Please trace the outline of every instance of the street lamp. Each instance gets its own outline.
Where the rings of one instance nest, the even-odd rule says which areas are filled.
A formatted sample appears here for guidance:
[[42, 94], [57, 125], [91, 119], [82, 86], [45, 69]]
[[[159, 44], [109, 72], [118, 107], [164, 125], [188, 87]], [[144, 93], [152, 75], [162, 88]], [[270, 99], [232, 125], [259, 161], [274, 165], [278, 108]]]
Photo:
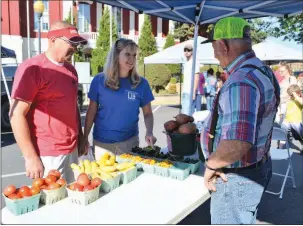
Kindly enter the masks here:
[[42, 1], [41, 0], [37, 0], [34, 4], [34, 11], [36, 14], [38, 18], [38, 36], [39, 50], [39, 54], [41, 54], [41, 18], [44, 11], [44, 5]]

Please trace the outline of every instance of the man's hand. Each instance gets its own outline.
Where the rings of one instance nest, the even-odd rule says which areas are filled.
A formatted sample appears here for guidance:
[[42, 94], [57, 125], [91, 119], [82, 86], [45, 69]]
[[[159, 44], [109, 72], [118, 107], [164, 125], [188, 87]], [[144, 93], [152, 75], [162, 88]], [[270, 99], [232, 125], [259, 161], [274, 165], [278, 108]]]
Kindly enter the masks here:
[[26, 176], [32, 178], [30, 179], [43, 178], [44, 171], [44, 167], [41, 160], [38, 156], [34, 156], [36, 157], [31, 157], [25, 158], [25, 162]]
[[216, 170], [216, 171], [206, 168], [204, 174], [204, 183], [207, 188], [211, 191], [216, 192], [216, 190], [215, 183], [218, 176], [224, 181], [227, 182], [227, 180], [226, 176], [223, 172], [222, 170]]
[[149, 146], [153, 146], [156, 142], [157, 141], [156, 137], [155, 137], [152, 135], [146, 135], [145, 139], [147, 143]]
[[87, 139], [85, 136], [81, 135], [79, 135], [78, 142], [78, 157], [82, 156], [83, 155], [87, 155], [89, 147], [88, 137]]

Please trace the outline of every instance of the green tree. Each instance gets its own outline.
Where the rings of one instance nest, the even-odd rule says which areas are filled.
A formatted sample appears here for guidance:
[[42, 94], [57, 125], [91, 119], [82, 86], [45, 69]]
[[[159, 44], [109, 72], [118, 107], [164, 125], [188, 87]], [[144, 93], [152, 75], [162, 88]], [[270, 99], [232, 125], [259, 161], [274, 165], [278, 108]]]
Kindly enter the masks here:
[[139, 61], [142, 62], [143, 62], [144, 57], [150, 56], [151, 55], [157, 52], [157, 45], [156, 40], [152, 32], [152, 28], [150, 18], [148, 15], [145, 15], [144, 22], [142, 26], [142, 32], [139, 39], [139, 52], [140, 50], [139, 57]]
[[194, 37], [194, 27], [195, 26], [184, 23], [183, 24], [179, 22], [175, 22], [175, 24], [174, 37], [180, 40], [180, 42], [183, 42], [190, 39]]
[[[173, 35], [169, 33], [166, 38], [166, 41], [164, 46], [163, 49], [166, 49], [167, 48], [175, 45], [175, 43]], [[171, 72], [171, 74], [179, 74], [180, 72], [180, 64], [167, 64], [168, 67]]]
[[[170, 71], [166, 65], [162, 64], [147, 64], [149, 65], [145, 65], [145, 77], [148, 81], [152, 89], [157, 93], [162, 89], [165, 89], [165, 87], [169, 82], [171, 78], [171, 74]], [[143, 75], [144, 73], [144, 64], [140, 64], [138, 68], [138, 71], [140, 75]]]
[[303, 43], [303, 12], [302, 14], [285, 18], [278, 18], [274, 23], [273, 30], [271, 34], [275, 37], [280, 37], [282, 36], [284, 40], [292, 40], [299, 44]]
[[271, 22], [262, 20], [263, 19], [258, 18], [257, 19], [253, 19], [249, 21], [249, 23], [251, 27], [251, 36], [253, 44], [257, 44], [264, 41], [270, 35], [272, 28], [269, 26], [271, 26]]
[[[103, 15], [100, 21], [100, 27], [98, 31], [98, 36], [96, 44], [96, 48], [92, 50], [91, 66], [92, 74], [95, 75], [102, 71], [104, 67], [106, 60], [107, 55], [110, 49], [110, 20], [109, 9], [105, 7], [103, 14]], [[112, 32], [112, 36], [113, 44], [114, 44], [118, 37], [115, 21], [113, 19]]]

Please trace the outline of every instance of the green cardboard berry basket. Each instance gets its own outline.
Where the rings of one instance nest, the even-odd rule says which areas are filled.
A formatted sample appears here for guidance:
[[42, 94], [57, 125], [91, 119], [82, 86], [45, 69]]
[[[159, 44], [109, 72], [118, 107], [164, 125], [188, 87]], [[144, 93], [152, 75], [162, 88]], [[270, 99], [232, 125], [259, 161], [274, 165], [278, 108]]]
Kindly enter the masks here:
[[57, 202], [65, 198], [66, 198], [67, 194], [66, 189], [66, 185], [64, 185], [59, 188], [51, 190], [41, 190], [41, 202], [44, 204], [49, 205]]
[[165, 177], [169, 177], [169, 169], [172, 167], [167, 168], [156, 165], [153, 167], [155, 168], [154, 173], [156, 175]]
[[120, 184], [121, 174], [119, 174], [115, 177], [104, 180], [102, 180], [101, 189], [101, 191], [105, 193], [109, 193], [110, 192], [118, 187], [119, 187]]
[[23, 214], [33, 211], [37, 210], [39, 206], [39, 204], [41, 193], [35, 195], [28, 197], [27, 197], [20, 199], [13, 200], [8, 198], [3, 194], [5, 201], [6, 206], [9, 210], [11, 212], [15, 215], [17, 216]]
[[125, 171], [121, 171], [120, 174], [121, 174], [120, 183], [125, 184], [129, 183], [134, 180], [136, 179], [137, 175], [137, 169], [136, 167], [132, 167], [130, 168]]
[[142, 163], [141, 164], [144, 172], [147, 173], [154, 174], [155, 170], [155, 166], [153, 165]]
[[173, 167], [169, 168], [169, 178], [180, 180], [185, 180], [190, 174], [190, 166], [186, 164], [180, 163], [175, 163]]
[[88, 191], [82, 191], [84, 192], [69, 190], [71, 189], [67, 188], [68, 196], [68, 198], [72, 203], [85, 206], [95, 201], [99, 198], [99, 193], [101, 185], [99, 185], [99, 186], [92, 190]]

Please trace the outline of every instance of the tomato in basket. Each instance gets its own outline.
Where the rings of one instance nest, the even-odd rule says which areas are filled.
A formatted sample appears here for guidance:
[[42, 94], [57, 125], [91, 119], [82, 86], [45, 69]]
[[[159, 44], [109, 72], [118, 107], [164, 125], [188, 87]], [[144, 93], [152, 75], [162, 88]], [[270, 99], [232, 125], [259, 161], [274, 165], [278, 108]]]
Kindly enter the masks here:
[[23, 186], [19, 189], [18, 193], [23, 197], [28, 197], [32, 196], [32, 194], [30, 188], [27, 186]]
[[77, 180], [77, 184], [84, 186], [86, 186], [90, 184], [90, 180], [87, 174], [86, 173], [82, 173], [78, 176]]
[[10, 195], [9, 194], [8, 198], [14, 200], [18, 199], [22, 199], [22, 197], [19, 193], [15, 194], [17, 193], [14, 193]]
[[35, 195], [40, 193], [40, 188], [38, 187], [33, 186], [30, 190], [32, 195]]
[[48, 189], [51, 190], [56, 189], [61, 187], [58, 183], [54, 182], [55, 183], [52, 183], [48, 185]]
[[95, 189], [93, 188], [96, 188], [91, 185], [86, 185], [88, 186], [84, 186], [83, 191], [89, 191]]
[[16, 187], [14, 185], [10, 185], [8, 186], [4, 189], [3, 194], [8, 197], [10, 195], [16, 192]]
[[53, 169], [54, 170], [50, 170], [48, 174], [49, 175], [54, 175], [58, 180], [61, 176], [61, 173], [57, 170]]
[[98, 187], [102, 182], [103, 181], [99, 178], [95, 178], [91, 180], [91, 185], [94, 187]]
[[40, 178], [36, 178], [38, 179], [34, 179], [32, 183], [32, 187], [35, 187], [40, 188], [43, 184], [44, 186], [45, 182], [44, 179]]
[[64, 186], [66, 184], [66, 180], [62, 178], [61, 178], [55, 182], [57, 183], [61, 186]]
[[53, 175], [48, 175], [45, 179], [45, 184], [48, 185], [57, 181], [57, 177]]

